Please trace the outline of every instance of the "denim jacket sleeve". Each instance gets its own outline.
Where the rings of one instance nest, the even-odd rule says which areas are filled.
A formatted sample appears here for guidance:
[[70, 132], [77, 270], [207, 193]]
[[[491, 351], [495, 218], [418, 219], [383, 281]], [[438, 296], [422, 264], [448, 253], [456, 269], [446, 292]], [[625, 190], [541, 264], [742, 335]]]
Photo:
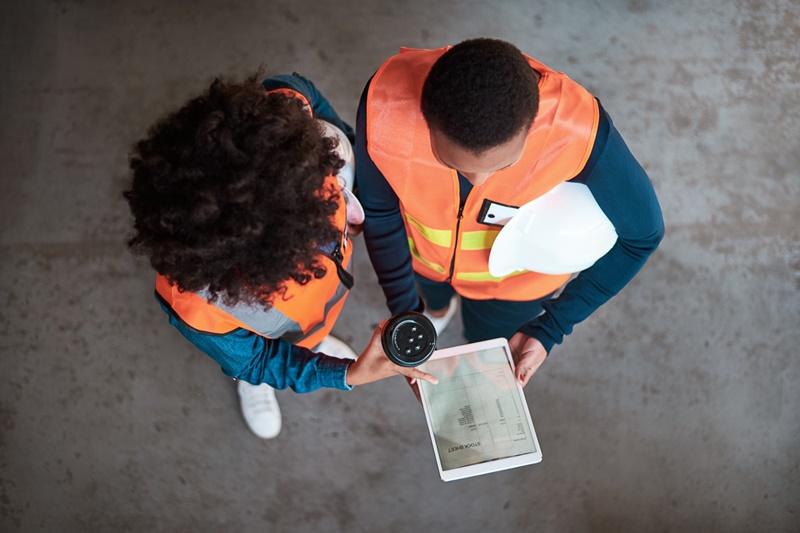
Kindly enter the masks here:
[[253, 384], [266, 383], [276, 389], [284, 389], [288, 387], [298, 393], [310, 392], [324, 387], [345, 390], [353, 389], [346, 382], [346, 373], [352, 361], [332, 357], [294, 345], [283, 339], [270, 339], [244, 329], [238, 329], [226, 334], [210, 334], [191, 328], [160, 301], [163, 310], [168, 314], [170, 323], [189, 341], [221, 365], [223, 373], [233, 378], [241, 379]]

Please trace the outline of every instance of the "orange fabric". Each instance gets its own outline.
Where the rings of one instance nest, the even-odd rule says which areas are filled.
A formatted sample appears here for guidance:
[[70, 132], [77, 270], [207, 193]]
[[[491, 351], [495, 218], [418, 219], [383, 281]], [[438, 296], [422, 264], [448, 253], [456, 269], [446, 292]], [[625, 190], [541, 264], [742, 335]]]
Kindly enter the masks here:
[[308, 110], [309, 114], [313, 115], [313, 111], [311, 106], [309, 102], [305, 96], [301, 93], [292, 89], [286, 88], [278, 88], [266, 92], [267, 95], [275, 93], [282, 94], [292, 97], [300, 99], [303, 103], [304, 107]]
[[181, 319], [196, 330], [220, 334], [228, 333], [238, 328], [249, 329], [245, 324], [221, 309], [210, 303], [196, 294], [188, 291], [181, 292], [176, 285], [171, 284], [165, 275], [157, 274], [156, 279], [156, 291], [170, 306]]
[[[526, 58], [539, 75], [540, 107], [527, 139], [524, 154], [518, 163], [493, 175], [482, 185], [472, 189], [467, 199], [460, 222], [458, 223], [459, 189], [457, 172], [438, 163], [431, 150], [428, 128], [420, 109], [420, 97], [423, 83], [432, 65], [450, 47], [432, 50], [405, 49], [382, 65], [371, 81], [367, 101], [367, 143], [369, 154], [399, 198], [412, 250], [413, 266], [416, 272], [435, 281], [449, 281], [459, 294], [474, 299], [528, 300], [550, 294], [568, 280], [568, 275], [553, 276], [525, 271], [502, 278], [475, 279], [479, 273], [488, 273], [488, 260], [491, 244], [500, 228], [476, 222], [484, 199], [507, 205], [521, 206], [578, 174], [587, 161], [594, 143], [599, 117], [598, 104], [592, 95], [565, 75], [554, 71], [531, 58]], [[486, 232], [484, 245], [478, 249], [463, 246], [465, 232]], [[420, 226], [450, 233], [449, 244], [430, 242]]]
[[[282, 296], [276, 296], [270, 306], [277, 309], [293, 321], [298, 323], [305, 335], [324, 321], [324, 326], [295, 344], [311, 349], [329, 334], [340, 313], [347, 295], [343, 297], [325, 314], [325, 306], [336, 294], [340, 284], [335, 263], [328, 256], [320, 255], [320, 259], [326, 269], [325, 275], [318, 279], [314, 278], [303, 286], [292, 280], [286, 281], [286, 293]], [[228, 333], [238, 328], [246, 329], [265, 336], [262, 332], [257, 331], [227, 312], [194, 293], [186, 291], [182, 292], [159, 273], [156, 279], [156, 291], [171, 307], [182, 320], [195, 329], [209, 333], [222, 334]], [[335, 216], [335, 223], [342, 231], [343, 237], [342, 250], [343, 258], [341, 262], [346, 269], [352, 255], [352, 246], [344, 235], [346, 214], [344, 201], [340, 192], [339, 207]], [[339, 187], [335, 177], [329, 176], [326, 180], [326, 187]]]

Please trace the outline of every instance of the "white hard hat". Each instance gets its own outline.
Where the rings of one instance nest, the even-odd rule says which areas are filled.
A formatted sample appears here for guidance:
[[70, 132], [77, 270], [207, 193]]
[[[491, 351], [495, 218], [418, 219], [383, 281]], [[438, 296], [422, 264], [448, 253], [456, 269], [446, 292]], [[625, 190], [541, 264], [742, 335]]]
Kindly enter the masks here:
[[346, 204], [347, 210], [347, 221], [352, 224], [361, 224], [365, 218], [365, 214], [362, 206], [353, 193], [355, 160], [353, 149], [345, 133], [338, 127], [328, 122], [321, 119], [316, 119], [318, 124], [323, 128], [324, 135], [328, 137], [338, 138], [337, 152], [340, 158], [344, 160], [345, 164], [339, 171], [337, 175], [339, 179]]
[[617, 239], [615, 229], [596, 202], [588, 187], [582, 184], [565, 182], [557, 186], [542, 196], [522, 206], [499, 233], [491, 249], [488, 266], [491, 274], [497, 278], [518, 271], [525, 270], [547, 274], [565, 274], [579, 272], [592, 265], [612, 248]]

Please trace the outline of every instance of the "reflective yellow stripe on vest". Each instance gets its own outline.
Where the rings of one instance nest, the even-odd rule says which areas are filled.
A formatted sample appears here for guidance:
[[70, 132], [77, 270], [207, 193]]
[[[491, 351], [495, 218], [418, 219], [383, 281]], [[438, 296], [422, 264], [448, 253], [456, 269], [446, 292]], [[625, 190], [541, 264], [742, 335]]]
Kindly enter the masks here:
[[456, 279], [464, 281], [499, 281], [528, 272], [523, 270], [524, 271], [519, 271], [500, 277], [492, 276], [488, 271], [484, 272], [460, 272], [455, 275]]
[[445, 274], [445, 268], [442, 266], [428, 261], [420, 255], [414, 242], [409, 236], [408, 241], [410, 251], [413, 257], [430, 268], [441, 274]]
[[464, 250], [490, 250], [500, 231], [499, 230], [489, 229], [491, 230], [470, 231], [464, 232], [461, 237], [460, 248]]
[[[461, 235], [458, 249], [468, 251], [490, 250], [499, 233], [495, 228], [486, 230], [472, 231], [465, 232]], [[425, 226], [409, 214], [405, 214], [406, 221], [417, 230], [422, 237], [430, 243], [449, 248], [451, 246], [453, 232], [449, 230], [442, 230]], [[409, 236], [408, 243], [412, 256], [422, 263], [440, 273], [446, 273], [446, 266], [434, 263], [424, 258], [419, 252], [413, 238]], [[461, 279], [467, 281], [498, 281], [510, 276], [496, 277], [492, 276], [487, 272], [463, 273], [456, 275], [456, 279]]]
[[406, 220], [421, 233], [424, 238], [433, 244], [440, 246], [449, 248], [452, 244], [452, 236], [453, 232], [449, 230], [442, 230], [431, 228], [422, 224], [412, 216], [406, 213], [405, 216]]

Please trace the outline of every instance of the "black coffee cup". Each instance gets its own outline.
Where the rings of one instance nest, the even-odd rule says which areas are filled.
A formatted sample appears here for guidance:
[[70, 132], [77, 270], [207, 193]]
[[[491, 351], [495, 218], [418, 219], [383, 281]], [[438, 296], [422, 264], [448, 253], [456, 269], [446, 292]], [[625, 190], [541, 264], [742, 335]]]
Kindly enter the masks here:
[[381, 340], [383, 349], [389, 359], [395, 364], [405, 367], [413, 367], [424, 363], [434, 352], [437, 338], [435, 328], [428, 318], [421, 313], [408, 311], [394, 316], [388, 321], [382, 332]]

